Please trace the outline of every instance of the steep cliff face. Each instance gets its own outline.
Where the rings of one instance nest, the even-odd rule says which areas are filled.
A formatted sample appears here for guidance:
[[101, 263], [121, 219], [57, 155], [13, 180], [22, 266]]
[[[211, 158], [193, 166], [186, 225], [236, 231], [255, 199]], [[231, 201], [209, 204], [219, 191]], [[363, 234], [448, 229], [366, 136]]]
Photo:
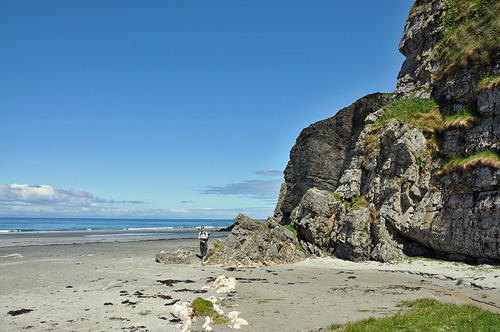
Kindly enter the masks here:
[[499, 1], [484, 2], [480, 7], [477, 1], [465, 1], [459, 5], [443, 0], [417, 0], [410, 13], [400, 45], [400, 50], [407, 58], [402, 67], [395, 92], [391, 94], [374, 94], [362, 98], [333, 117], [316, 123], [303, 130], [290, 154], [290, 160], [285, 171], [285, 181], [275, 213], [281, 224], [290, 224], [297, 230], [302, 246], [315, 255], [328, 252], [345, 259], [390, 261], [406, 255], [438, 254], [449, 259], [500, 260], [500, 78], [500, 39], [494, 36], [484, 37], [489, 46], [478, 46], [469, 53], [456, 48], [450, 35], [460, 30], [468, 15], [476, 15], [479, 28], [500, 35]]

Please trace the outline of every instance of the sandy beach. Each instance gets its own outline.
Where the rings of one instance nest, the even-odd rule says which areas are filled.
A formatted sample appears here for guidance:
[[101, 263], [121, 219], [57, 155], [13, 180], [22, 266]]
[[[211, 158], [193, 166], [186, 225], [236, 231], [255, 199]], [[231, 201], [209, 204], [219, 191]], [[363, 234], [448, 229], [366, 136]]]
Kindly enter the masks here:
[[[400, 302], [425, 297], [460, 304], [475, 304], [494, 312], [500, 312], [500, 268], [492, 266], [472, 266], [461, 263], [415, 260], [393, 264], [370, 262], [356, 263], [330, 258], [309, 259], [298, 264], [251, 267], [202, 266], [201, 263], [169, 265], [155, 262], [155, 255], [163, 250], [172, 251], [182, 248], [198, 252], [198, 243], [193, 231], [178, 237], [165, 238], [162, 234], [145, 237], [141, 235], [112, 237], [59, 236], [55, 239], [46, 236], [0, 237], [1, 304], [0, 325], [4, 331], [181, 331], [170, 312], [174, 301], [190, 301], [197, 297], [207, 298], [214, 295], [224, 312], [236, 311], [250, 325], [241, 327], [241, 331], [318, 331], [333, 323], [342, 323], [367, 318], [391, 315], [402, 309], [397, 306]], [[203, 290], [221, 275], [238, 278], [235, 293], [217, 293], [215, 289]], [[212, 325], [214, 331], [234, 331], [225, 324]], [[201, 319], [192, 326], [192, 331], [203, 331]], [[12, 316], [9, 312], [26, 309], [22, 314]]]

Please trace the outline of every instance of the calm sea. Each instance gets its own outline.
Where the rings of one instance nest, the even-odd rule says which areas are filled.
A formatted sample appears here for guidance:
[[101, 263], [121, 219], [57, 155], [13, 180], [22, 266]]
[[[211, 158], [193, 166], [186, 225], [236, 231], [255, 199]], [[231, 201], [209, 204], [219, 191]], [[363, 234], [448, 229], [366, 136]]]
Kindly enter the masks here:
[[28, 218], [6, 217], [0, 217], [0, 233], [23, 232], [45, 232], [68, 231], [96, 230], [157, 230], [179, 228], [197, 228], [203, 226], [210, 228], [229, 227], [234, 221], [230, 219], [117, 219], [95, 218]]

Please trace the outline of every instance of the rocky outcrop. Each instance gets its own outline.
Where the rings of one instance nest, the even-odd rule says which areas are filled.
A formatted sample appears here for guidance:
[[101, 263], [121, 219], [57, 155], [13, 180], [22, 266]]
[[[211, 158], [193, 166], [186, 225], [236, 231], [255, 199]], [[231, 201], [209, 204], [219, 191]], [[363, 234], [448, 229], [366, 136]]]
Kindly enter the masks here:
[[[282, 224], [294, 227], [302, 247], [310, 253], [328, 252], [345, 259], [390, 261], [409, 255], [438, 255], [449, 259], [500, 260], [500, 171], [497, 164], [473, 155], [486, 151], [500, 152], [500, 87], [477, 88], [481, 79], [489, 75], [500, 75], [500, 55], [493, 55], [497, 60], [480, 69], [470, 66], [441, 75], [436, 75], [440, 65], [436, 47], [442, 32], [441, 24], [447, 8], [444, 0], [417, 0], [410, 13], [399, 49], [407, 58], [402, 67], [395, 94], [372, 94], [339, 111], [334, 117], [313, 124], [302, 131], [290, 153], [290, 160], [285, 170], [285, 180], [275, 212], [275, 218]], [[476, 114], [460, 124], [435, 126], [431, 129], [420, 127], [407, 120], [380, 120], [385, 111], [384, 107], [394, 100], [417, 98], [437, 99], [442, 115], [451, 114], [463, 108], [477, 110]], [[471, 157], [474, 161], [460, 166], [443, 168], [448, 161], [461, 157]]]
[[417, 0], [412, 8], [405, 27], [401, 41], [399, 45], [399, 50], [406, 58], [399, 73], [397, 86], [395, 92], [398, 98], [410, 97], [427, 98], [431, 96], [433, 81], [433, 74], [438, 70], [439, 65], [435, 55], [435, 48], [438, 42], [442, 30], [439, 24], [443, 17], [446, 6], [444, 1], [435, 1]]
[[276, 217], [282, 216], [283, 220], [288, 221], [293, 210], [298, 204], [309, 188], [316, 188], [333, 192], [343, 174], [343, 164], [348, 162], [364, 125], [365, 118], [371, 113], [375, 112], [394, 99], [392, 94], [375, 93], [360, 99], [350, 106], [339, 111], [336, 116], [316, 123], [303, 130], [290, 153], [290, 160], [284, 172], [285, 176], [286, 188], [281, 188], [284, 198], [277, 208]]
[[[406, 57], [398, 76], [398, 80], [395, 92], [397, 98], [432, 98], [440, 101], [442, 112], [453, 113], [463, 107], [475, 105], [478, 98], [478, 84], [482, 78], [491, 75], [500, 75], [500, 63], [497, 56], [490, 65], [479, 68], [470, 65], [458, 71], [441, 75], [436, 75], [440, 69], [440, 51], [437, 46], [443, 32], [442, 22], [446, 19], [445, 15], [447, 8], [446, 0], [416, 0], [408, 17], [399, 47], [399, 51]], [[472, 53], [476, 50], [472, 49], [468, 51]]]
[[305, 250], [301, 246], [295, 234], [291, 231], [280, 225], [271, 218], [266, 221], [257, 221], [240, 214], [234, 219], [234, 226], [230, 234], [226, 239], [215, 241], [210, 247], [202, 263], [205, 265], [215, 264], [238, 265], [250, 266], [256, 264], [275, 265], [273, 264], [291, 263], [301, 261], [308, 257]]
[[196, 254], [189, 250], [179, 249], [174, 252], [169, 252], [163, 251], [160, 253], [156, 254], [156, 262], [160, 263], [169, 264], [190, 264], [195, 263], [200, 261]]

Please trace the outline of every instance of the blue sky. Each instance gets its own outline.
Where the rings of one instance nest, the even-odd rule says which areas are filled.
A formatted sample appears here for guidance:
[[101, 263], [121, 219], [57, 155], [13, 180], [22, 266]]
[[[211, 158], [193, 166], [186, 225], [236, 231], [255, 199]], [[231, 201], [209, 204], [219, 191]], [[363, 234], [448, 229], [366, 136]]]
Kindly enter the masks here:
[[372, 1], [218, 0], [136, 1], [119, 0], [53, 1], [5, 0], [0, 2], [0, 92], [0, 216], [37, 216], [179, 218], [234, 218], [240, 211], [254, 218], [265, 218], [273, 214], [289, 153], [302, 129], [315, 122], [332, 116], [340, 109], [369, 93], [393, 91], [404, 58], [397, 49], [413, 0]]

